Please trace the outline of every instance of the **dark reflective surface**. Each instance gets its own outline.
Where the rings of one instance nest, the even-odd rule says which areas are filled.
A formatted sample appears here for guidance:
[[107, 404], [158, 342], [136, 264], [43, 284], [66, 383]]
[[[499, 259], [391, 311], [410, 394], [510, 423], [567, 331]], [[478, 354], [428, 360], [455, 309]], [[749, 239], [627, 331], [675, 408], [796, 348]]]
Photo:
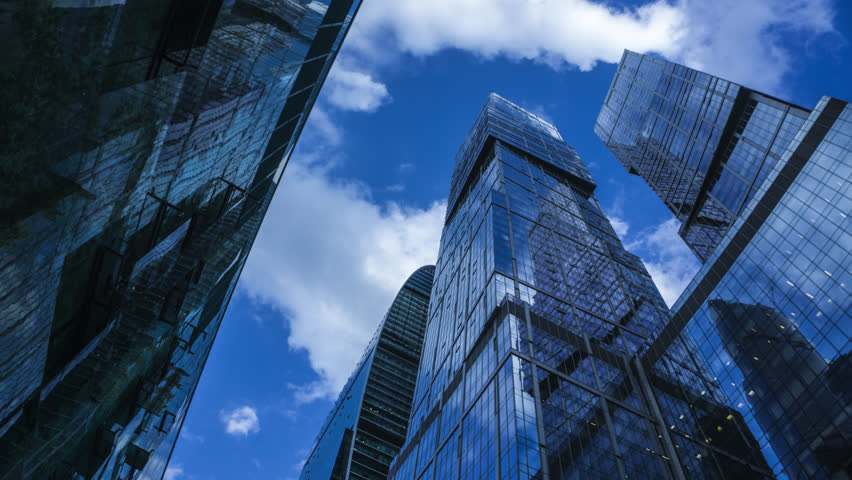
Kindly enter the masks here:
[[808, 115], [808, 110], [693, 69], [626, 50], [595, 126], [596, 133], [627, 170], [642, 177], [682, 223], [680, 234], [702, 262], [706, 260], [776, 163]]
[[350, 1], [173, 0], [33, 0], [0, 3], [0, 35], [3, 87], [0, 98], [4, 127], [0, 133], [0, 280], [0, 478], [161, 478], [228, 301], [279, 178], [282, 161], [288, 157], [359, 2]]
[[[685, 322], [680, 338], [700, 346], [704, 362], [700, 368], [718, 380], [724, 397], [746, 420], [778, 478], [848, 478], [852, 473], [852, 334], [852, 265], [849, 253], [852, 243], [852, 227], [848, 210], [852, 205], [852, 109], [843, 102], [824, 96], [751, 203], [671, 311]], [[785, 167], [798, 161], [803, 166], [793, 177]], [[763, 205], [778, 189], [781, 194], [770, 209]], [[743, 243], [739, 232], [755, 231], [750, 241]], [[762, 221], [755, 221], [755, 215], [762, 210], [771, 212]], [[786, 180], [791, 185], [775, 189]], [[724, 260], [735, 255], [734, 262]]]

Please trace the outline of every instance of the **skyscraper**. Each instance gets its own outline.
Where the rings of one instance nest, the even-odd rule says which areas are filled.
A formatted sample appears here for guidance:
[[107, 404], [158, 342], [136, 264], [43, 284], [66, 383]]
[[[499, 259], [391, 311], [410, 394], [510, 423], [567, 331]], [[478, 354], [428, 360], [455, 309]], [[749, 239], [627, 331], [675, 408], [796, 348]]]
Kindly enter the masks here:
[[[713, 241], [703, 245], [703, 266], [672, 309], [671, 320], [649, 350], [656, 356], [668, 351], [677, 342], [687, 342], [699, 348], [698, 369], [721, 385], [720, 397], [739, 412], [757, 440], [773, 472], [780, 478], [852, 478], [852, 381], [850, 363], [852, 348], [852, 255], [852, 227], [849, 217], [852, 206], [852, 110], [844, 101], [824, 96], [802, 123], [789, 117], [794, 108], [788, 105], [787, 117], [774, 114], [762, 119], [742, 117], [732, 138], [725, 165], [753, 165], [757, 157], [743, 154], [756, 142], [747, 136], [748, 131], [772, 145], [757, 175], [737, 211], [728, 211], [725, 224], [720, 223]], [[621, 71], [643, 72], [661, 70], [679, 77], [659, 82], [706, 83], [704, 73], [626, 52], [596, 127], [599, 134], [627, 168], [634, 164], [628, 153], [649, 140], [645, 134], [627, 138], [636, 122], [631, 113], [642, 110], [625, 106], [621, 116], [612, 113], [626, 90]], [[719, 181], [712, 185], [708, 197], [731, 198], [741, 194], [741, 184]], [[698, 115], [698, 105], [681, 105], [681, 116]], [[671, 156], [673, 164], [684, 163], [686, 157]], [[645, 78], [637, 73], [626, 73], [625, 78]], [[724, 80], [711, 78], [710, 84], [723, 84]], [[655, 177], [642, 175], [653, 186]], [[798, 129], [791, 133], [787, 129], [798, 124]]]
[[723, 396], [746, 418], [774, 472], [781, 478], [848, 478], [852, 473], [852, 380], [849, 360], [852, 349], [852, 258], [849, 254], [852, 242], [848, 209], [852, 206], [852, 111], [845, 102], [824, 96], [752, 199], [672, 309], [672, 320], [653, 348], [663, 352], [675, 337], [700, 345], [702, 367], [707, 375], [719, 379]]
[[0, 135], [0, 280], [0, 478], [161, 478], [227, 304], [286, 162], [360, 2], [351, 0], [238, 0], [57, 2], [3, 2], [0, 29], [3, 89], [0, 93], [0, 113], [6, 121]]
[[768, 478], [772, 474], [742, 416], [722, 401], [717, 383], [695, 368], [694, 346], [679, 338], [663, 355], [646, 360], [656, 337], [667, 326], [668, 310], [640, 260], [623, 248], [594, 196], [595, 183], [574, 150], [564, 142], [554, 126], [497, 95], [491, 94], [457, 154], [407, 440], [391, 469], [391, 478], [402, 480], [625, 478]]
[[434, 266], [424, 266], [412, 274], [400, 290], [327, 418], [316, 440], [300, 476], [304, 480], [385, 480], [391, 463], [405, 440], [428, 311], [435, 270]]
[[732, 223], [755, 193], [809, 114], [809, 110], [714, 76], [676, 64], [625, 50], [622, 59], [596, 123], [595, 132], [628, 171], [642, 177], [681, 222], [680, 234], [702, 262], [708, 257]]

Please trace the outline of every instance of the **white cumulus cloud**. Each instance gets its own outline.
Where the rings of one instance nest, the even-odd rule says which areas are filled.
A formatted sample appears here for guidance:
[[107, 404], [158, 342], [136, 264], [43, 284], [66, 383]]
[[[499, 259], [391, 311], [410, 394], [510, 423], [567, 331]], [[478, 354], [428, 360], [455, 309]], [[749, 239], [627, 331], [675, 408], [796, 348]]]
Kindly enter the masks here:
[[610, 216], [609, 219], [612, 227], [619, 238], [624, 239], [627, 234], [629, 230], [629, 223], [620, 218], [615, 216]]
[[433, 54], [448, 48], [464, 50], [488, 58], [501, 55], [514, 59], [527, 59], [555, 66], [575, 66], [588, 71], [599, 62], [618, 63], [624, 48], [644, 53], [656, 52], [676, 61], [770, 92], [776, 91], [793, 64], [792, 55], [784, 46], [784, 39], [792, 34], [816, 35], [834, 32], [831, 0], [676, 0], [654, 0], [633, 8], [621, 8], [587, 0], [372, 0], [363, 4], [353, 25], [345, 50], [355, 52], [374, 63], [390, 62], [395, 50], [420, 56]]
[[[331, 178], [329, 160], [333, 162], [335, 153], [324, 148], [319, 154], [309, 147], [299, 149], [285, 172], [241, 276], [240, 289], [252, 298], [274, 307], [283, 313], [290, 327], [288, 346], [306, 351], [311, 365], [320, 378], [305, 385], [290, 385], [297, 400], [304, 402], [323, 397], [333, 398], [337, 395], [360, 358], [368, 342], [399, 289], [408, 276], [421, 266], [435, 263], [446, 207], [445, 200], [420, 208], [410, 207], [393, 203], [379, 204], [373, 200], [370, 190], [359, 181]], [[306, 140], [317, 133], [312, 119], [306, 130]]]
[[672, 59], [697, 69], [755, 88], [780, 95], [786, 95], [783, 89], [784, 75], [791, 71], [797, 56], [785, 46], [785, 40], [794, 39], [796, 48], [801, 48], [805, 39], [832, 34], [839, 37], [833, 26], [834, 14], [831, 0], [715, 0], [711, 2], [700, 0], [680, 1], [679, 8], [685, 12], [684, 37], [669, 50], [662, 52]]
[[667, 304], [671, 307], [700, 268], [700, 263], [678, 234], [679, 224], [678, 220], [673, 217], [659, 224], [634, 235], [635, 239], [625, 245], [628, 250], [636, 254], [641, 258], [653, 280]]
[[323, 90], [325, 100], [332, 105], [343, 110], [370, 112], [374, 111], [385, 101], [390, 97], [386, 85], [373, 79], [370, 74], [360, 71], [346, 68], [345, 62], [338, 62], [332, 67]]
[[315, 105], [312, 109], [309, 116], [312, 125], [318, 135], [322, 137], [324, 144], [330, 147], [334, 147], [340, 144], [343, 139], [343, 132], [330, 118], [325, 109], [319, 105]]
[[184, 472], [182, 465], [178, 464], [168, 466], [163, 476], [163, 480], [177, 480], [183, 476]]
[[220, 419], [223, 423], [228, 434], [236, 436], [246, 436], [251, 433], [255, 433], [260, 430], [259, 419], [257, 415], [257, 410], [253, 407], [246, 405], [227, 411], [220, 412]]

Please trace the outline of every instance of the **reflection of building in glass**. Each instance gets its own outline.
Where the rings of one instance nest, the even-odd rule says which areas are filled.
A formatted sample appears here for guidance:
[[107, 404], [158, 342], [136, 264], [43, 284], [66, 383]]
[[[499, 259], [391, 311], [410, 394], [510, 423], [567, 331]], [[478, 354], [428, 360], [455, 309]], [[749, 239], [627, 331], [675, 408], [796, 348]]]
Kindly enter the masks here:
[[719, 380], [721, 395], [743, 415], [776, 475], [783, 478], [850, 478], [852, 474], [852, 333], [852, 267], [850, 263], [852, 192], [852, 112], [845, 102], [825, 96], [811, 112], [692, 69], [626, 51], [595, 126], [598, 135], [627, 169], [642, 176], [682, 222], [681, 236], [705, 264], [672, 310], [672, 320], [654, 342], [651, 352], [667, 352], [679, 341], [697, 346], [703, 354], [699, 370]]
[[3, 88], [0, 92], [0, 116], [14, 120], [0, 131], [0, 259], [0, 478], [158, 478], [162, 475], [228, 301], [280, 175], [358, 5], [358, 1], [253, 0], [53, 1], [4, 2], [0, 31]]
[[389, 465], [404, 443], [410, 412], [435, 270], [434, 266], [424, 266], [412, 274], [400, 290], [362, 358], [337, 400], [317, 438], [300, 477], [305, 480], [314, 479], [349, 480], [383, 480], [387, 478]]
[[[754, 412], [757, 422], [766, 433], [773, 448], [780, 457], [796, 457], [797, 462], [791, 462], [787, 473], [794, 478], [808, 476], [809, 472], [802, 470], [800, 466], [814, 461], [828, 465], [848, 459], [852, 445], [842, 438], [842, 433], [834, 428], [834, 423], [839, 420], [842, 424], [845, 413], [832, 388], [829, 378], [829, 364], [790, 319], [773, 309], [760, 305], [747, 305], [711, 299], [708, 303], [708, 312], [719, 333], [726, 351], [742, 372], [744, 390], [762, 400]], [[811, 448], [801, 448], [805, 444]]]
[[808, 110], [716, 77], [669, 62], [625, 51], [594, 130], [627, 170], [642, 177], [682, 223], [680, 234], [700, 259], [706, 260], [734, 220], [742, 211], [778, 160], [808, 115]]
[[595, 184], [574, 150], [564, 142], [555, 127], [492, 93], [457, 155], [451, 190], [406, 444], [391, 468], [391, 478], [403, 479], [582, 478], [766, 478], [772, 475], [744, 418], [722, 401], [718, 384], [700, 369], [688, 339], [678, 339], [664, 352], [651, 352], [648, 347], [667, 324], [668, 310], [640, 260], [624, 249], [593, 195]]
[[778, 478], [839, 479], [852, 478], [852, 294], [852, 257], [849, 253], [852, 242], [852, 110], [846, 102], [823, 96], [745, 209], [672, 309], [671, 321], [649, 350], [663, 352], [681, 340], [699, 347], [701, 362], [697, 369], [718, 380], [721, 396], [742, 415]]

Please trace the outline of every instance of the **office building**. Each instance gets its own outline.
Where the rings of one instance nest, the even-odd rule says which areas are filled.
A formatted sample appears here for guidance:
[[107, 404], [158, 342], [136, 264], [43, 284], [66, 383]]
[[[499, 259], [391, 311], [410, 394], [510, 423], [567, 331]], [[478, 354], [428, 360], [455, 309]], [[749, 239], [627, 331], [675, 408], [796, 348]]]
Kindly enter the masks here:
[[4, 127], [0, 133], [0, 285], [0, 479], [161, 478], [226, 307], [280, 176], [360, 2], [351, 0], [38, 1], [0, 2], [0, 61], [4, 82], [0, 97]]
[[596, 123], [594, 131], [629, 172], [641, 176], [681, 223], [680, 234], [702, 262], [710, 255], [735, 218], [740, 214], [778, 160], [809, 114], [809, 110], [717, 77], [676, 64], [633, 52], [625, 51]]
[[823, 97], [748, 205], [673, 307], [668, 330], [659, 336], [655, 349], [663, 351], [675, 336], [699, 346], [705, 374], [719, 380], [723, 397], [743, 415], [778, 478], [839, 479], [852, 478], [852, 372], [849, 365], [852, 348], [852, 255], [852, 222], [848, 219], [852, 200], [852, 108], [837, 99]]
[[695, 348], [687, 338], [676, 338], [662, 356], [651, 355], [650, 347], [668, 324], [668, 310], [640, 260], [624, 249], [594, 196], [595, 184], [575, 150], [564, 142], [556, 127], [497, 95], [491, 94], [457, 154], [411, 417], [406, 442], [391, 468], [391, 479], [437, 480], [619, 478], [771, 478], [771, 471], [743, 417], [719, 396], [720, 385], [696, 370]]
[[386, 480], [391, 462], [398, 453], [405, 439], [419, 363], [435, 270], [434, 266], [424, 266], [412, 274], [400, 290], [328, 416], [312, 448], [299, 479], [362, 480]]
[[[680, 233], [705, 264], [671, 310], [673, 319], [651, 347], [653, 352], [666, 352], [675, 338], [696, 345], [701, 353], [699, 370], [722, 386], [721, 396], [743, 416], [777, 478], [852, 479], [852, 381], [849, 358], [852, 351], [852, 255], [852, 226], [848, 217], [852, 208], [852, 111], [844, 101], [826, 96], [810, 111], [685, 67], [626, 51], [596, 124], [596, 132], [625, 167], [641, 176], [684, 223]], [[712, 149], [711, 160], [694, 162], [691, 151]], [[711, 134], [698, 134], [708, 121], [715, 122]], [[719, 216], [705, 215], [715, 203]]]

